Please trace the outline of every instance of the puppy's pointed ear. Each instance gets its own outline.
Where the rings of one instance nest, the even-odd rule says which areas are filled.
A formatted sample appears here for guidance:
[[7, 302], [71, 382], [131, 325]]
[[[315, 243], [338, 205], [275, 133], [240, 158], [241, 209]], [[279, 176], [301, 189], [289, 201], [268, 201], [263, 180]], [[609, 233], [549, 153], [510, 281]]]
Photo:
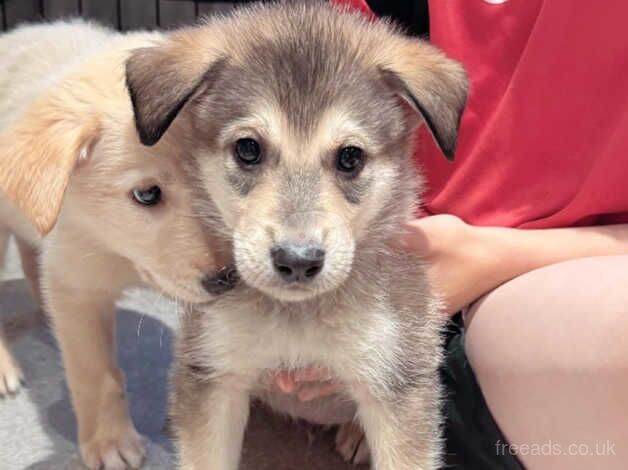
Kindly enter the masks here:
[[126, 82], [132, 103], [137, 131], [141, 142], [148, 147], [157, 143], [184, 106], [194, 94], [205, 88], [215, 79], [225, 60], [220, 58], [220, 51], [214, 47], [218, 42], [216, 35], [207, 27], [200, 28], [196, 27], [182, 30], [172, 34], [161, 44], [150, 47], [135, 49], [126, 62]]
[[404, 39], [405, 43], [389, 54], [388, 64], [381, 67], [385, 80], [401, 98], [422, 116], [436, 142], [447, 159], [452, 160], [456, 149], [460, 121], [467, 99], [468, 83], [465, 71], [460, 64], [448, 58], [441, 52], [427, 43], [414, 39]]
[[0, 132], [0, 190], [15, 207], [20, 210], [42, 235], [46, 235], [54, 226], [57, 220], [68, 183], [73, 170], [80, 161], [86, 159], [100, 134], [100, 120], [94, 116], [83, 115], [72, 117], [71, 110], [62, 108], [59, 102], [51, 99], [44, 98], [33, 104], [20, 118], [16, 123]]

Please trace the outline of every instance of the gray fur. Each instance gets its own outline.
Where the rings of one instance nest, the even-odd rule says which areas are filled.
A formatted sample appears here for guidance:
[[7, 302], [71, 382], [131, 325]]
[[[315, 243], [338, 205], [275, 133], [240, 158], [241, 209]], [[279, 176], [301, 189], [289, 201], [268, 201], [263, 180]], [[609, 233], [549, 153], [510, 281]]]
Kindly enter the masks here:
[[[438, 469], [442, 458], [439, 369], [441, 361], [441, 331], [445, 316], [429, 288], [421, 262], [390, 247], [414, 213], [422, 182], [412, 163], [413, 137], [419, 121], [404, 105], [406, 91], [422, 103], [436, 138], [447, 153], [454, 149], [462, 95], [466, 97], [466, 82], [461, 68], [424, 43], [412, 44], [385, 22], [370, 23], [356, 15], [341, 13], [319, 2], [253, 7], [203, 27], [224, 40], [218, 47], [224, 64], [208, 85], [191, 100], [180, 124], [191, 127], [194, 135], [193, 169], [197, 181], [198, 209], [209, 225], [233, 244], [235, 261], [243, 282], [203, 309], [189, 312], [182, 320], [172, 384], [171, 412], [183, 469], [236, 470], [251, 396], [260, 397], [280, 412], [326, 424], [343, 424], [355, 417], [363, 425], [375, 470]], [[269, 263], [269, 248], [280, 239], [293, 236], [310, 239], [326, 250], [325, 268], [303, 291], [292, 290], [278, 280]], [[269, 392], [264, 378], [269, 370], [313, 366], [329, 367], [347, 386], [346, 395], [304, 404]], [[333, 143], [316, 139], [335, 139], [336, 129], [327, 128], [323, 116], [346, 116], [368, 156], [363, 172], [345, 180], [335, 170]], [[237, 169], [231, 145], [243, 132], [252, 133], [265, 151], [264, 160], [256, 169]], [[266, 129], [255, 124], [260, 116], [279, 120], [281, 129]], [[404, 88], [400, 90], [383, 71], [391, 67]], [[246, 121], [246, 130], [233, 130]], [[173, 46], [168, 57], [178, 57]]]
[[234, 169], [228, 173], [227, 178], [228, 182], [236, 192], [242, 196], [248, 195], [250, 191], [254, 188], [255, 184], [255, 180], [253, 175], [243, 172], [239, 169]]
[[339, 186], [348, 202], [355, 204], [359, 204], [362, 198], [368, 191], [372, 184], [372, 178], [352, 179], [348, 179], [340, 177], [338, 183]]
[[310, 217], [319, 210], [318, 197], [320, 193], [320, 184], [321, 176], [319, 172], [315, 171], [299, 170], [294, 171], [285, 170], [280, 179], [282, 199], [281, 202], [280, 217], [287, 220], [287, 223], [296, 227], [303, 226], [308, 226], [307, 222], [299, 219]]

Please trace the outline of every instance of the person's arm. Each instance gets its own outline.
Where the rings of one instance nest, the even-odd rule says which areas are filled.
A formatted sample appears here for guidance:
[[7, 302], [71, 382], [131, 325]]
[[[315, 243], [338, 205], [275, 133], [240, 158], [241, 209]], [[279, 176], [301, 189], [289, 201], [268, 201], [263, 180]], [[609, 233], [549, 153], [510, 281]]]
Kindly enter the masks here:
[[628, 224], [603, 226], [532, 230], [528, 230], [494, 227], [478, 227], [469, 225], [452, 215], [438, 215], [415, 220], [408, 224], [408, 231], [404, 238], [405, 247], [428, 262], [430, 279], [435, 290], [443, 296], [449, 314], [453, 314], [501, 284], [529, 271], [559, 262], [582, 257], [628, 254]]
[[[453, 314], [503, 283], [525, 273], [541, 267], [576, 258], [628, 254], [628, 224], [603, 226], [534, 230], [529, 230], [495, 227], [478, 227], [469, 225], [452, 215], [438, 215], [415, 220], [410, 223], [402, 244], [408, 251], [427, 261], [430, 280], [445, 302], [448, 314]], [[274, 377], [275, 389], [283, 393], [294, 394], [304, 401], [339, 392], [343, 387], [334, 381], [328, 370], [316, 368], [290, 372], [281, 370]]]

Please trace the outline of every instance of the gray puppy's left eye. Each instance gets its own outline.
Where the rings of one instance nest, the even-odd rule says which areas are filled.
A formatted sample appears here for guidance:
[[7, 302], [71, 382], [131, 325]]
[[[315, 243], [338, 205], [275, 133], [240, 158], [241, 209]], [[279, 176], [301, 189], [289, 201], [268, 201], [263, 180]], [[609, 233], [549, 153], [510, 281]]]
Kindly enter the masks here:
[[336, 163], [337, 170], [349, 176], [354, 176], [361, 171], [364, 165], [364, 153], [361, 148], [353, 146], [348, 146], [340, 149], [337, 154]]
[[237, 140], [235, 146], [235, 154], [239, 162], [240, 163], [246, 166], [252, 166], [260, 163], [262, 159], [262, 154], [260, 144], [255, 140], [251, 138], [243, 138]]

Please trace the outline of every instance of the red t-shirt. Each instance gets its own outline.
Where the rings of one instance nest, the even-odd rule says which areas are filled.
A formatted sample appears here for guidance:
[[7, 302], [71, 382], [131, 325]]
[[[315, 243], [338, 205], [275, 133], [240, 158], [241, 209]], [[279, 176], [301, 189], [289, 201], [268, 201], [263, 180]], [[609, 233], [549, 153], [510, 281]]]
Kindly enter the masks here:
[[[571, 0], [511, 0], [497, 5], [485, 0], [448, 0], [430, 2], [430, 40], [452, 57], [463, 63], [470, 77], [469, 101], [462, 120], [455, 163], [447, 163], [424, 129], [417, 147], [417, 159], [427, 178], [426, 209], [428, 213], [452, 213], [473, 224], [533, 228], [540, 228], [617, 223], [628, 223], [628, 24], [628, 1], [613, 0], [583, 2]], [[334, 0], [338, 4], [349, 4], [371, 14], [365, 0]]]

